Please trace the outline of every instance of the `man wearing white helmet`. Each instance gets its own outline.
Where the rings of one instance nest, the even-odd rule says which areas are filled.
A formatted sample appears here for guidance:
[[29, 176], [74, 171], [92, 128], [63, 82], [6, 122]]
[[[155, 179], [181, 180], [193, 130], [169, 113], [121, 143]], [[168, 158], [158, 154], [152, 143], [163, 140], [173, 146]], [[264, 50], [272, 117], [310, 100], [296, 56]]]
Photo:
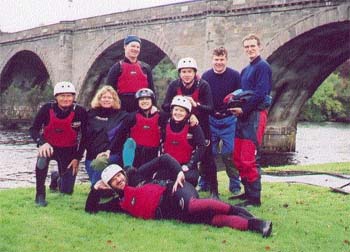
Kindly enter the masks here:
[[201, 167], [202, 175], [205, 176], [210, 186], [211, 193], [211, 197], [218, 198], [218, 185], [216, 172], [217, 170], [214, 158], [211, 152], [210, 138], [209, 117], [213, 110], [213, 99], [209, 84], [205, 80], [197, 78], [197, 71], [198, 69], [196, 61], [192, 58], [188, 57], [179, 60], [177, 67], [179, 75], [178, 79], [170, 83], [162, 107], [165, 112], [170, 112], [171, 102], [176, 95], [182, 95], [187, 97], [192, 106], [192, 113], [198, 118], [200, 126], [202, 127], [207, 144], [206, 152], [201, 162]]
[[68, 194], [72, 194], [78, 169], [79, 161], [83, 155], [84, 148], [83, 144], [85, 136], [87, 119], [87, 113], [85, 109], [74, 102], [76, 91], [74, 86], [71, 82], [65, 81], [57, 83], [54, 88], [55, 101], [44, 104], [39, 110], [29, 131], [31, 136], [39, 148], [35, 171], [36, 175], [36, 192], [35, 203], [39, 206], [47, 206], [46, 195], [45, 182], [48, 171], [49, 162], [56, 159], [58, 166], [58, 172], [51, 172], [51, 180], [50, 189], [54, 191], [58, 190], [62, 193]]
[[[177, 161], [170, 156], [165, 154], [143, 165], [137, 169], [128, 169], [126, 173], [119, 165], [111, 165], [105, 168], [101, 176], [102, 179], [93, 186], [86, 201], [85, 211], [91, 213], [102, 211], [126, 213], [136, 218], [151, 219], [175, 219], [190, 223], [203, 223], [218, 227], [227, 227], [244, 231], [247, 230], [260, 233], [264, 237], [270, 236], [272, 231], [272, 222], [258, 219], [243, 208], [233, 206], [220, 200], [200, 198], [194, 187], [189, 183], [185, 181], [185, 177], [180, 165]], [[164, 169], [167, 171], [167, 177], [162, 180], [156, 180], [152, 179], [153, 174]], [[100, 202], [106, 196], [113, 198], [108, 201]]]

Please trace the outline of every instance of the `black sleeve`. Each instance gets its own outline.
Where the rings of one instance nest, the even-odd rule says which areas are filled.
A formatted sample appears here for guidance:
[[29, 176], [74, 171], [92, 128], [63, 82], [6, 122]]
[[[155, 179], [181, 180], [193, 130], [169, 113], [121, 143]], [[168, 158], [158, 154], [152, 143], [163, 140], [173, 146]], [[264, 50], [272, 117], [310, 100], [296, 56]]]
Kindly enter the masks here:
[[164, 154], [140, 166], [137, 170], [136, 174], [140, 180], [140, 181], [145, 180], [151, 180], [154, 173], [163, 170], [167, 172], [165, 173], [169, 176], [167, 179], [175, 180], [179, 172], [182, 171], [181, 166], [178, 162], [177, 160], [176, 160], [168, 154]]
[[43, 126], [48, 124], [49, 122], [49, 112], [51, 105], [51, 103], [46, 103], [46, 104], [42, 106], [35, 117], [32, 125], [29, 130], [29, 133], [33, 140], [34, 140], [38, 147], [46, 142], [43, 138], [41, 134], [41, 131]]
[[123, 147], [124, 144], [128, 136], [129, 136], [130, 128], [134, 126], [136, 122], [136, 112], [134, 112], [128, 114], [122, 123], [120, 130], [117, 131], [115, 136], [113, 138], [108, 149], [111, 150], [112, 153], [119, 153], [122, 151]]
[[170, 112], [170, 108], [173, 97], [176, 96], [177, 92], [176, 89], [178, 84], [178, 80], [174, 80], [176, 81], [171, 82], [167, 90], [167, 92], [164, 100], [162, 106], [162, 108], [164, 111], [169, 113]]
[[121, 73], [121, 70], [120, 63], [118, 62], [114, 64], [110, 69], [107, 76], [106, 84], [112, 86], [117, 92], [118, 84], [118, 79]]
[[88, 114], [84, 107], [77, 105], [76, 112], [76, 117], [75, 121], [80, 121], [81, 123], [80, 130], [78, 138], [78, 148], [77, 152], [75, 156], [76, 159], [81, 160], [83, 156], [84, 152], [86, 148], [87, 140], [88, 137], [87, 134]]
[[197, 107], [199, 111], [207, 114], [211, 114], [214, 110], [214, 107], [212, 93], [209, 85], [206, 81], [202, 80], [200, 80], [199, 94], [200, 100], [200, 105]]
[[122, 212], [122, 210], [120, 207], [120, 202], [119, 198], [114, 198], [109, 201], [104, 203], [100, 203], [101, 198], [105, 195], [106, 195], [106, 190], [97, 190], [93, 188], [92, 188], [87, 198], [85, 206], [85, 211], [91, 213], [97, 213], [98, 211], [117, 212]]
[[191, 134], [192, 132], [193, 138], [192, 140], [195, 147], [194, 153], [193, 151], [190, 161], [186, 164], [189, 168], [190, 169], [196, 169], [199, 161], [202, 160], [204, 154], [206, 149], [205, 142], [205, 137], [202, 128], [198, 125], [195, 126], [190, 128]]

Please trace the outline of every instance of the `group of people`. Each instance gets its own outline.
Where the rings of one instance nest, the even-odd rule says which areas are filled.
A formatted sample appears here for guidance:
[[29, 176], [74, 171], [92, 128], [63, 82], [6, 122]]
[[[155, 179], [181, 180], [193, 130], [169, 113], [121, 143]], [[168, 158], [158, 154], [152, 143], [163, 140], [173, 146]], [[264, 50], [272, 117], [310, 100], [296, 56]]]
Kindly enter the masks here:
[[[128, 35], [124, 41], [125, 58], [113, 65], [108, 73], [106, 85], [97, 91], [91, 103], [91, 108], [87, 111], [75, 102], [76, 89], [72, 83], [65, 81], [57, 83], [54, 88], [55, 101], [43, 105], [36, 116], [30, 130], [30, 134], [39, 147], [37, 163], [35, 168], [36, 178], [36, 190], [35, 203], [39, 206], [47, 206], [45, 184], [50, 160], [57, 160], [58, 170], [51, 173], [50, 190], [68, 194], [72, 194], [80, 160], [86, 150], [85, 167], [92, 186], [84, 209], [89, 212], [106, 211], [122, 211], [136, 217], [147, 219], [175, 218], [186, 222], [205, 223], [218, 227], [226, 226], [242, 230], [249, 230], [260, 232], [265, 238], [271, 234], [272, 223], [257, 218], [241, 207], [261, 206], [261, 188], [260, 169], [258, 161], [259, 151], [267, 120], [267, 110], [270, 103], [269, 96], [271, 89], [271, 70], [269, 65], [260, 55], [260, 39], [255, 35], [249, 35], [243, 39], [242, 45], [251, 63], [240, 73], [227, 66], [228, 54], [224, 46], [214, 49], [212, 57], [212, 68], [199, 77], [196, 60], [189, 57], [180, 59], [177, 66], [179, 78], [170, 83], [161, 110], [157, 107], [157, 103], [151, 70], [147, 64], [138, 60], [142, 42], [140, 38], [134, 35]], [[220, 153], [229, 179], [229, 189], [233, 195], [229, 198], [244, 200], [235, 206], [219, 201], [216, 158]], [[211, 198], [207, 199], [200, 199], [195, 189], [199, 181], [199, 190], [209, 190]], [[107, 203], [100, 203], [100, 198], [111, 197]], [[241, 192], [240, 183], [244, 186], [244, 193]]]

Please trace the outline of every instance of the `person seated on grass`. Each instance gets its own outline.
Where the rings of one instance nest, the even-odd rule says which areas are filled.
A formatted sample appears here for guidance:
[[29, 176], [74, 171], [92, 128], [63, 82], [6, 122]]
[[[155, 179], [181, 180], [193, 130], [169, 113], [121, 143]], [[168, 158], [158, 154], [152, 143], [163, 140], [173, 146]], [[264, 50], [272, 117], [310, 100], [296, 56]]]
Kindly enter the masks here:
[[[175, 219], [190, 223], [202, 223], [218, 227], [228, 227], [244, 231], [248, 230], [261, 233], [263, 237], [267, 237], [271, 235], [272, 227], [272, 222], [256, 218], [244, 208], [234, 206], [222, 201], [215, 199], [200, 199], [198, 194], [194, 186], [185, 181], [185, 177], [180, 164], [173, 158], [169, 155], [165, 154], [141, 166], [137, 169], [129, 168], [126, 171], [118, 165], [114, 164], [108, 166], [102, 171], [101, 179], [92, 187], [87, 199], [85, 207], [85, 211], [91, 213], [96, 213], [99, 211], [122, 212], [138, 218], [149, 219]], [[167, 180], [153, 180], [154, 173], [163, 169], [166, 169], [169, 176]], [[112, 197], [107, 202], [101, 203], [100, 200], [106, 197]]]

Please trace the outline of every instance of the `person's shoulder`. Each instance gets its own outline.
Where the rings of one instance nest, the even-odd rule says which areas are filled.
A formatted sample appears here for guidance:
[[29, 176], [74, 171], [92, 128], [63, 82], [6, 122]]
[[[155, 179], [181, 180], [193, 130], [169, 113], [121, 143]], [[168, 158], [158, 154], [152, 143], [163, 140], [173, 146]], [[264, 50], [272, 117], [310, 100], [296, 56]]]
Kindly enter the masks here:
[[88, 113], [86, 109], [86, 108], [81, 105], [77, 103], [74, 104], [75, 109], [74, 107], [75, 111], [77, 111], [78, 112], [87, 114]]
[[239, 75], [239, 72], [236, 70], [230, 67], [227, 67], [226, 70], [227, 70], [229, 74], [235, 75]]
[[202, 74], [202, 78], [206, 79], [207, 78], [214, 73], [213, 69], [211, 68], [207, 70]]
[[138, 62], [141, 66], [143, 68], [150, 69], [150, 65], [145, 62], [141, 61], [138, 61]]

